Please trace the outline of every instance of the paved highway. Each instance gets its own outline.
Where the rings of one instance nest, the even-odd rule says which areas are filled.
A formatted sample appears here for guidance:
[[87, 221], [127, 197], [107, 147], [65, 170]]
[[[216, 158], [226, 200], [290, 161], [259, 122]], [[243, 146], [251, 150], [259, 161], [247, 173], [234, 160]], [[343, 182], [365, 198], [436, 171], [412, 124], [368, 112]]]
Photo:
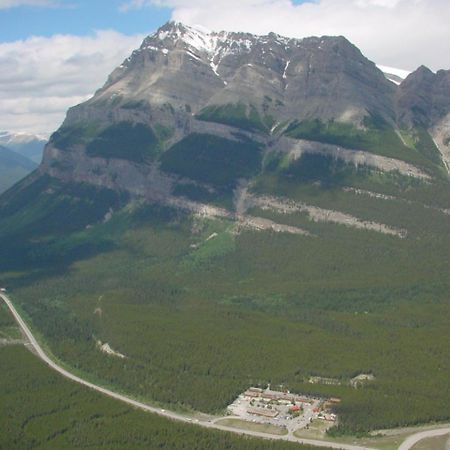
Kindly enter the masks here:
[[[0, 293], [0, 296], [6, 304], [31, 345], [40, 359], [44, 361], [48, 366], [59, 373], [66, 378], [84, 386], [139, 409], [156, 414], [169, 419], [192, 424], [193, 420], [189, 417], [170, 411], [151, 406], [87, 381], [73, 374], [60, 366], [50, 359], [39, 344], [30, 330], [10, 300], [4, 293]], [[320, 440], [306, 439], [301, 439], [290, 434], [282, 436], [274, 435], [248, 430], [242, 430], [223, 426], [208, 420], [195, 420], [196, 425], [211, 429], [215, 429], [242, 435], [246, 435], [265, 439], [289, 441], [301, 444], [347, 450], [372, 450], [374, 449], [355, 445], [332, 442]], [[439, 436], [446, 433], [443, 429], [419, 433], [408, 438], [399, 448], [399, 450], [409, 450], [415, 443], [424, 438], [428, 437]], [[447, 431], [450, 432], [450, 427]]]
[[449, 434], [449, 440], [450, 438], [450, 427], [446, 427], [448, 428], [444, 428], [426, 431], [420, 432], [410, 436], [401, 444], [398, 450], [408, 450], [412, 448], [415, 444], [424, 439], [429, 438], [444, 436], [444, 435]]

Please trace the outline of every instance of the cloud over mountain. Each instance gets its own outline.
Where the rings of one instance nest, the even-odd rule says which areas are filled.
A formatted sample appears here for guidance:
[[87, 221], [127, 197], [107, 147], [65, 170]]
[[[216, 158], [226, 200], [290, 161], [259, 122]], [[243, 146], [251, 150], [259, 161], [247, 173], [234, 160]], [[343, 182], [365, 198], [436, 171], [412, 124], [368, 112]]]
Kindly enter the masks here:
[[53, 6], [57, 4], [58, 3], [54, 0], [0, 0], [0, 10], [22, 6], [27, 6], [46, 7]]
[[[151, 6], [172, 8], [172, 19], [189, 24], [201, 24], [213, 30], [248, 31], [259, 35], [272, 31], [292, 37], [304, 37], [314, 35], [344, 35], [361, 49], [365, 55], [379, 64], [402, 69], [413, 70], [423, 64], [434, 70], [450, 67], [450, 54], [447, 47], [450, 40], [450, 3], [446, 0], [320, 0], [303, 2], [286, 0], [191, 0], [123, 0], [122, 9], [124, 15], [130, 10]], [[143, 35], [130, 36], [113, 31], [98, 31], [90, 36], [58, 35], [50, 37], [31, 37], [24, 40], [0, 44], [0, 117], [2, 128], [14, 131], [20, 130], [37, 133], [52, 132], [61, 122], [68, 107], [85, 100], [104, 82], [108, 73], [140, 45]], [[25, 5], [42, 6], [69, 5], [68, 2], [49, 0], [0, 0], [0, 10]]]
[[50, 37], [32, 37], [25, 40], [0, 44], [0, 120], [3, 128], [11, 131], [50, 132], [63, 120], [67, 108], [85, 100], [104, 82], [108, 73], [137, 47], [143, 36], [128, 36], [112, 31], [100, 31], [91, 36], [83, 37], [68, 35], [58, 35]]
[[442, 68], [450, 68], [450, 55], [447, 48], [450, 41], [450, 3], [446, 0], [322, 0], [301, 2], [288, 0], [216, 0], [212, 2], [204, 0], [131, 0], [123, 4], [124, 9], [139, 8], [147, 6], [167, 6], [173, 8], [173, 19], [192, 25], [200, 24], [215, 30], [247, 31], [258, 34], [264, 34], [272, 31], [292, 37], [304, 37], [314, 35], [343, 35], [353, 42], [370, 58], [381, 64], [412, 70], [423, 64], [435, 70]]

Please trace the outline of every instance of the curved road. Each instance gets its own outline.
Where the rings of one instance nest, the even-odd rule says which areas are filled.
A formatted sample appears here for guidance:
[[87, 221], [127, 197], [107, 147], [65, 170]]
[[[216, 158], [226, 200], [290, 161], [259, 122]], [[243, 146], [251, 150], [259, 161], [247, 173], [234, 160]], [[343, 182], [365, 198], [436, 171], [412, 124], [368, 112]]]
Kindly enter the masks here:
[[[151, 406], [92, 383], [81, 378], [64, 369], [48, 357], [39, 344], [24, 321], [19, 314], [10, 300], [4, 293], [0, 293], [0, 296], [6, 304], [20, 327], [41, 360], [42, 360], [51, 368], [59, 373], [66, 378], [84, 386], [139, 409], [170, 419], [190, 424], [194, 423], [192, 419], [184, 415]], [[260, 438], [274, 440], [281, 440], [293, 442], [301, 444], [347, 450], [374, 450], [369, 448], [355, 445], [318, 440], [297, 438], [291, 434], [281, 436], [275, 435], [270, 435], [256, 431], [236, 429], [220, 425], [212, 421], [196, 420], [195, 424], [206, 428], [213, 429]], [[438, 436], [450, 432], [450, 428], [446, 429], [432, 430], [414, 435], [405, 440], [399, 448], [399, 450], [409, 450], [415, 443], [424, 438]]]
[[450, 427], [446, 427], [448, 428], [444, 428], [426, 431], [420, 432], [410, 436], [401, 444], [398, 450], [408, 450], [412, 448], [415, 444], [424, 439], [428, 438], [439, 437], [448, 434], [450, 435]]

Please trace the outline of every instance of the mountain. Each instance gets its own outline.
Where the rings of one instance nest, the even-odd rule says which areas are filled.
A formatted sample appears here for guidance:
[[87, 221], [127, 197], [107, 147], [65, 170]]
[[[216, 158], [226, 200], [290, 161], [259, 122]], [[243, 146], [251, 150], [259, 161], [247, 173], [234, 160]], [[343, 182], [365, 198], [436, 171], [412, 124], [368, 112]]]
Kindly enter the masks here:
[[450, 71], [441, 70], [436, 73], [434, 73], [423, 65], [416, 71], [409, 75], [401, 85], [397, 96], [399, 120], [408, 126], [428, 129], [441, 153], [448, 170], [450, 169]]
[[[263, 119], [272, 115], [281, 120], [296, 118], [300, 119], [312, 116], [326, 120], [343, 116], [356, 120], [360, 119], [364, 108], [368, 107], [389, 117], [393, 105], [385, 101], [385, 95], [393, 89], [372, 63], [364, 58], [358, 50], [344, 38], [310, 38], [301, 40], [289, 39], [273, 34], [266, 36], [257, 36], [241, 33], [205, 33], [181, 24], [170, 23], [144, 41], [140, 49], [116, 71], [112, 74], [109, 81], [90, 104], [115, 96], [123, 95], [138, 100], [145, 99], [151, 103], [162, 104], [168, 102], [177, 108], [189, 106], [195, 115], [206, 107], [239, 103], [254, 106]], [[145, 80], [141, 78], [141, 73], [152, 73], [152, 77]], [[183, 73], [188, 77], [180, 81], [180, 65]], [[331, 96], [335, 97], [332, 105], [327, 99]]]
[[25, 157], [5, 147], [0, 145], [0, 193], [3, 192], [9, 188], [15, 183], [37, 168], [37, 164]]
[[[382, 168], [390, 165], [405, 173], [430, 173], [443, 169], [443, 159], [448, 157], [445, 145], [437, 148], [430, 135], [428, 124], [420, 122], [419, 127], [425, 127], [424, 133], [418, 133], [407, 116], [416, 107], [412, 104], [404, 106], [412, 94], [407, 88], [409, 81], [400, 87], [387, 80], [381, 71], [344, 37], [289, 39], [273, 34], [258, 36], [241, 33], [208, 33], [176, 23], [169, 23], [144, 40], [141, 47], [112, 73], [104, 87], [88, 102], [70, 109], [61, 129], [53, 135], [47, 148], [42, 169], [54, 176], [67, 176], [49, 167], [55, 160], [72, 169], [73, 163], [66, 160], [75, 152], [66, 152], [74, 145], [83, 145], [87, 150], [84, 155], [135, 161], [157, 161], [162, 151], [182, 142], [189, 136], [201, 139], [207, 134], [233, 141], [233, 130], [245, 131], [252, 139], [256, 133], [264, 146], [285, 154], [295, 153], [300, 139], [340, 146], [369, 153], [361, 154], [364, 162]], [[109, 146], [117, 133], [124, 139], [146, 140], [146, 146], [137, 145], [132, 153], [123, 149], [117, 141]], [[340, 154], [336, 146], [327, 150], [335, 156]], [[391, 144], [380, 143], [383, 135]], [[373, 152], [381, 157], [374, 163]], [[120, 188], [129, 189], [126, 181]], [[400, 131], [411, 138], [405, 140]], [[84, 166], [83, 177], [88, 176]]]
[[387, 79], [393, 82], [398, 85], [400, 85], [404, 80], [411, 72], [409, 71], [404, 70], [377, 64], [377, 66], [384, 74]]
[[[118, 67], [91, 99], [70, 109], [62, 126], [49, 138], [40, 167], [0, 197], [0, 277], [55, 357], [100, 383], [171, 408], [220, 414], [248, 386], [281, 386], [295, 392], [343, 399], [333, 408], [340, 418], [330, 433], [364, 435], [367, 431], [450, 419], [448, 338], [450, 251], [450, 197], [448, 165], [448, 72], [419, 68], [398, 85], [387, 79], [383, 72], [344, 37], [285, 38], [279, 35], [255, 36], [247, 33], [211, 32], [171, 22], [156, 31]], [[356, 389], [352, 379], [366, 380]], [[113, 351], [107, 354], [100, 350], [105, 345]]]
[[26, 133], [16, 133], [4, 131], [0, 131], [0, 144], [30, 159], [38, 164], [41, 163], [44, 147], [48, 140], [43, 136]]

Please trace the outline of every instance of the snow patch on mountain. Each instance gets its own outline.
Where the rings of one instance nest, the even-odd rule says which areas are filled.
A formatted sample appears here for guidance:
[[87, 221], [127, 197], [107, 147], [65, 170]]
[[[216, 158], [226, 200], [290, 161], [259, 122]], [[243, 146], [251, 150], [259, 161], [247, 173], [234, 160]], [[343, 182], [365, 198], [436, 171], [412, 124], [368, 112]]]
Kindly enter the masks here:
[[286, 79], [287, 77], [287, 71], [289, 66], [291, 62], [289, 59], [286, 63], [283, 74], [283, 79]]
[[224, 31], [218, 32], [214, 32], [200, 26], [189, 26], [176, 22], [171, 22], [166, 27], [159, 30], [147, 38], [141, 50], [149, 49], [153, 49], [156, 40], [159, 40], [160, 44], [159, 50], [167, 45], [171, 47], [175, 44], [181, 42], [189, 48], [202, 54], [206, 54], [211, 60], [216, 58], [219, 54], [222, 58], [228, 54], [236, 54], [242, 52], [250, 52], [254, 44], [250, 35], [244, 34], [240, 36], [236, 33], [232, 33]]
[[0, 142], [2, 145], [15, 144], [24, 144], [29, 143], [35, 141], [41, 141], [45, 142], [48, 140], [48, 136], [44, 135], [36, 134], [32, 134], [24, 132], [14, 132], [16, 133], [5, 131], [0, 131]]
[[43, 149], [48, 139], [48, 136], [31, 134], [24, 132], [16, 132], [0, 131], [0, 146], [2, 145], [37, 163], [41, 162]]
[[403, 80], [407, 78], [407, 76], [412, 72], [405, 70], [382, 65], [377, 65], [378, 68], [383, 72], [387, 79], [393, 82], [398, 85], [400, 85]]

